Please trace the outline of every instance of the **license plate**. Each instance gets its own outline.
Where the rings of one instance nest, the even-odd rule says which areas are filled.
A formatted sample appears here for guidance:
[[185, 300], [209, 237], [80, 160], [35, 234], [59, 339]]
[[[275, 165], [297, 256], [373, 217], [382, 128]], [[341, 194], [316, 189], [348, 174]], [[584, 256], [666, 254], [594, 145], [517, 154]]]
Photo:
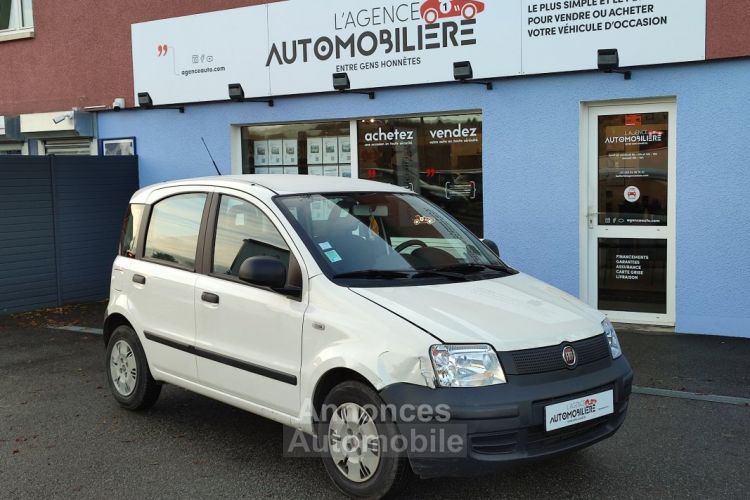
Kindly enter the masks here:
[[551, 431], [612, 414], [614, 410], [613, 393], [613, 389], [603, 392], [551, 405], [545, 407], [545, 413], [546, 431]]

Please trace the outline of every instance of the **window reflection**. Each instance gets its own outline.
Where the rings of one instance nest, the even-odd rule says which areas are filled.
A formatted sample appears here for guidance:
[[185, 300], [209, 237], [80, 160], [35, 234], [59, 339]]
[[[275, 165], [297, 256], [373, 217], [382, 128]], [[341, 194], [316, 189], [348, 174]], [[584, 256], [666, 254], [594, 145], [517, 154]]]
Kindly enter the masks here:
[[191, 269], [194, 269], [198, 238], [206, 197], [206, 193], [192, 193], [171, 197], [157, 203], [153, 208], [146, 241], [145, 256]]

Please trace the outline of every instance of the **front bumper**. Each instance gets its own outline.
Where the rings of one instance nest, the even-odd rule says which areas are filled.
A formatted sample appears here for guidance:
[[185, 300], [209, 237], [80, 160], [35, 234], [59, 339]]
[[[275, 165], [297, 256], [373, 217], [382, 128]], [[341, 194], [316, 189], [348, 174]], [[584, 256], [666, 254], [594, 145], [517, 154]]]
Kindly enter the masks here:
[[[414, 472], [422, 477], [451, 476], [470, 476], [490, 472], [502, 464], [515, 463], [547, 457], [589, 446], [614, 434], [625, 420], [634, 373], [625, 357], [615, 360], [607, 359], [571, 370], [557, 371], [533, 375], [509, 376], [506, 384], [477, 388], [431, 388], [404, 383], [394, 384], [383, 389], [380, 394], [387, 405], [396, 408], [410, 406], [449, 407], [449, 421], [408, 422], [396, 417], [400, 431], [410, 442], [407, 450]], [[614, 390], [614, 413], [603, 417], [549, 432], [545, 431], [544, 412], [545, 406], [605, 391]], [[431, 441], [458, 432], [462, 433], [465, 441], [462, 451], [453, 454], [415, 453], [411, 443], [417, 435]]]

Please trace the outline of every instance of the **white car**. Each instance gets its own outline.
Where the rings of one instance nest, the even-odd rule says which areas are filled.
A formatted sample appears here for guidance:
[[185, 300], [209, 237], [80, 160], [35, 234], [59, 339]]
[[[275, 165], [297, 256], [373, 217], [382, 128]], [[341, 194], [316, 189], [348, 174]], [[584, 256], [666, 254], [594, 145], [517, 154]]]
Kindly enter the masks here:
[[131, 410], [146, 409], [157, 401], [162, 383], [173, 384], [285, 424], [285, 453], [296, 455], [303, 451], [321, 455], [331, 478], [342, 491], [353, 497], [380, 497], [398, 490], [413, 472], [422, 477], [476, 474], [506, 463], [545, 457], [584, 447], [612, 435], [625, 420], [633, 373], [621, 351], [614, 328], [604, 315], [571, 296], [505, 265], [497, 255], [497, 245], [479, 240], [446, 212], [404, 188], [370, 181], [325, 177], [272, 175], [219, 177], [178, 181], [148, 187], [134, 194], [123, 228], [119, 254], [114, 263], [104, 330], [108, 383], [119, 405]]

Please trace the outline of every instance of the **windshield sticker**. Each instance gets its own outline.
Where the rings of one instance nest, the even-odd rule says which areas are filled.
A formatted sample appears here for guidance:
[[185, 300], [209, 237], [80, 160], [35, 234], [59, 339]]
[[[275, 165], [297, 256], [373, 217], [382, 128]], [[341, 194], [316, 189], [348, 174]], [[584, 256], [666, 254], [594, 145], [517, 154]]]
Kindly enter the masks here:
[[334, 250], [332, 249], [325, 252], [326, 257], [328, 258], [330, 262], [335, 263], [341, 261], [342, 259], [339, 254]]
[[320, 243], [319, 245], [322, 250], [325, 251], [332, 249], [332, 248], [331, 244], [327, 241]]
[[433, 217], [417, 215], [414, 217], [413, 224], [416, 226], [423, 224], [433, 225], [435, 221]]

